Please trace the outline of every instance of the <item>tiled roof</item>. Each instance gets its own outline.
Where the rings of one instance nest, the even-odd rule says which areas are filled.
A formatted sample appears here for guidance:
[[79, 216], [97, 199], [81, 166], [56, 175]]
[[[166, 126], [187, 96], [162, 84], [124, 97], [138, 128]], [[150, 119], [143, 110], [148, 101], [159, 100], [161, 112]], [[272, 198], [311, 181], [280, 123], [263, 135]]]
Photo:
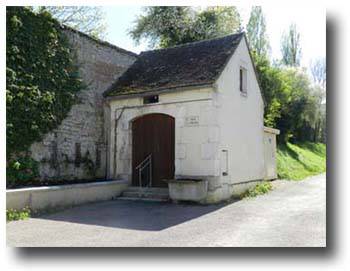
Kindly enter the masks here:
[[190, 43], [170, 48], [142, 52], [137, 59], [128, 69], [104, 94], [104, 96], [115, 96], [141, 93], [160, 90], [165, 90], [184, 87], [206, 85], [214, 83], [222, 71], [244, 35], [244, 33], [240, 33], [219, 38]]

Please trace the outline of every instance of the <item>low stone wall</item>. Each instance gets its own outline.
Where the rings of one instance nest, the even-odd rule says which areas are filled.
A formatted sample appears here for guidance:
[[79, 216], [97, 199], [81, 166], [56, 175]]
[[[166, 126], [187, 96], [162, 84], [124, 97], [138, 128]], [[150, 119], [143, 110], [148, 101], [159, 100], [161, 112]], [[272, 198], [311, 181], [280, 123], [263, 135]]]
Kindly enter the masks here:
[[92, 202], [110, 200], [118, 196], [128, 187], [128, 183], [123, 180], [118, 180], [114, 181], [99, 182], [79, 184], [53, 186], [38, 187], [30, 188], [12, 189], [6, 191], [6, 209], [16, 209], [18, 210], [27, 207], [33, 210], [43, 210], [53, 208], [61, 208]]

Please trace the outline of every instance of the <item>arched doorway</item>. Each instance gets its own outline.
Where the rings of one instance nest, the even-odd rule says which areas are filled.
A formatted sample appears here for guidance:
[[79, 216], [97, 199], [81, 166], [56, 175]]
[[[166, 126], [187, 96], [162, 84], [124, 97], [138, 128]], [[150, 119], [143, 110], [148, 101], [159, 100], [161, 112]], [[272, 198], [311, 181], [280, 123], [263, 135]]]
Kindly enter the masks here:
[[165, 114], [156, 113], [142, 116], [132, 121], [132, 186], [139, 186], [140, 174], [140, 164], [145, 161], [145, 159], [151, 155], [152, 164], [151, 171], [149, 165], [146, 165], [144, 169], [141, 172], [141, 178], [142, 186], [146, 186], [150, 179], [150, 171], [152, 176], [152, 187], [165, 187], [168, 185], [162, 180], [167, 179], [173, 179], [175, 168], [174, 164], [175, 154], [175, 118]]

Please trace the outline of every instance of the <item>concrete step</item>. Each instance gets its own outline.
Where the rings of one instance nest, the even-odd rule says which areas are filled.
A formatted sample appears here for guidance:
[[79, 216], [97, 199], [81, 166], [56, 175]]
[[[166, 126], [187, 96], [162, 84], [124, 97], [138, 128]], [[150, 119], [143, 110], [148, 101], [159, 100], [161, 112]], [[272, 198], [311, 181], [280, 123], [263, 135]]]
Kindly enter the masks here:
[[129, 197], [134, 197], [151, 198], [158, 198], [165, 199], [169, 198], [169, 193], [162, 193], [144, 192], [132, 191], [124, 191], [122, 194], [122, 196]]
[[151, 198], [144, 198], [140, 197], [142, 198], [136, 197], [128, 197], [123, 196], [116, 198], [119, 200], [139, 201], [154, 202], [167, 202], [170, 200], [168, 199]]
[[169, 195], [168, 188], [150, 188], [144, 187], [146, 188], [132, 187], [128, 187], [122, 194], [120, 198], [118, 199], [127, 200], [135, 200], [156, 201], [168, 201], [169, 199]]
[[168, 193], [168, 188], [152, 187], [141, 187], [143, 188], [133, 186], [129, 186], [125, 191], [131, 192], [132, 191], [139, 191], [153, 193]]

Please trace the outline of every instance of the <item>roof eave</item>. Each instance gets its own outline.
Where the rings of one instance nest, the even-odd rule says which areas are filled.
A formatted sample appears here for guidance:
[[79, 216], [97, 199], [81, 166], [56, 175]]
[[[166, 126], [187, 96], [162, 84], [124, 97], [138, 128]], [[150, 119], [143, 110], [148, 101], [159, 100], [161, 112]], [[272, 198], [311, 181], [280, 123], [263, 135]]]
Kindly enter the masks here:
[[198, 89], [203, 88], [214, 88], [214, 83], [206, 83], [204, 84], [198, 84], [192, 85], [163, 88], [160, 88], [149, 91], [150, 90], [141, 90], [136, 93], [130, 93], [122, 94], [111, 96], [106, 96], [104, 97], [106, 101], [115, 100], [125, 99], [130, 98], [143, 97], [147, 96], [160, 94], [178, 91], [182, 91]]
[[254, 60], [253, 59], [251, 51], [246, 35], [244, 33], [244, 37], [248, 50], [249, 56], [253, 66], [255, 76], [257, 80], [258, 86], [260, 90], [260, 91], [264, 106], [265, 108], [267, 105], [267, 103], [264, 95], [262, 89], [259, 77]]
[[222, 69], [218, 75], [215, 80], [217, 82], [221, 76], [223, 72], [228, 64], [229, 61], [236, 51], [237, 48], [243, 39], [244, 39], [245, 43], [246, 43], [250, 59], [253, 66], [254, 73], [257, 80], [258, 85], [261, 95], [263, 102], [264, 107], [266, 107], [267, 103], [263, 94], [261, 85], [256, 67], [255, 63], [253, 60], [252, 54], [250, 49], [249, 45], [245, 32], [242, 32], [242, 36], [236, 46], [236, 47], [232, 53], [228, 58], [225, 64]]
[[236, 50], [241, 42], [243, 37], [245, 37], [245, 32], [241, 32], [240, 35], [241, 35], [239, 39], [239, 40], [235, 46], [235, 47], [231, 53], [227, 58], [224, 64], [221, 68], [217, 75], [216, 74], [215, 81], [217, 81], [219, 79], [226, 68], [230, 60], [234, 54], [235, 54]]

